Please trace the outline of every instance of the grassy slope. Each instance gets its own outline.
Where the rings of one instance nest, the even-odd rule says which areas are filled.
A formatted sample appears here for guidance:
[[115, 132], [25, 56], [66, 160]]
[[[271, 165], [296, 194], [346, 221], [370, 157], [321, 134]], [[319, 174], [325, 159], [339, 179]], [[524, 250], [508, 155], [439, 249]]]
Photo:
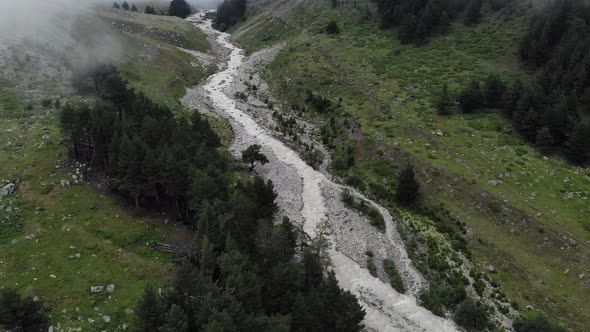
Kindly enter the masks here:
[[[41, 298], [51, 310], [51, 321], [65, 327], [80, 327], [86, 331], [114, 330], [124, 324], [131, 325], [134, 317], [125, 311], [135, 307], [147, 283], [159, 286], [168, 285], [175, 269], [168, 256], [150, 249], [147, 244], [152, 241], [166, 241], [182, 232], [182, 227], [165, 226], [146, 218], [140, 218], [122, 207], [111, 197], [103, 195], [87, 185], [74, 185], [70, 188], [61, 188], [60, 179], [73, 181], [69, 172], [55, 166], [68, 158], [65, 149], [60, 143], [59, 111], [42, 107], [40, 98], [28, 100], [16, 86], [2, 83], [0, 88], [0, 178], [18, 182], [18, 192], [9, 200], [0, 200], [0, 219], [10, 214], [9, 226], [4, 222], [0, 234], [0, 287], [16, 287], [24, 294]], [[207, 72], [203, 69], [191, 67], [191, 57], [169, 44], [136, 35], [132, 36], [159, 49], [158, 57], [138, 59], [125, 69], [134, 84], [151, 96], [165, 102], [177, 102], [176, 97], [189, 85], [204, 78]], [[181, 31], [194, 41], [191, 48], [206, 51], [209, 46], [203, 34], [186, 28], [185, 22], [155, 17], [150, 19], [150, 25], [161, 20], [170, 30]], [[90, 286], [116, 284], [116, 292], [90, 295]], [[53, 97], [65, 94], [60, 88], [41, 82], [43, 95]], [[110, 315], [111, 323], [104, 323], [102, 315]], [[30, 103], [34, 106], [33, 110], [24, 110], [24, 106]], [[183, 76], [177, 80], [175, 74], [179, 69]], [[76, 253], [82, 254], [79, 259], [74, 258]], [[13, 239], [18, 240], [18, 244], [11, 244]], [[136, 19], [137, 24], [145, 23]]]
[[[430, 104], [445, 81], [453, 91], [473, 77], [484, 77], [491, 73], [500, 73], [503, 78], [522, 76], [515, 53], [516, 45], [525, 25], [523, 19], [504, 20], [490, 15], [479, 27], [471, 28], [455, 25], [450, 36], [434, 38], [430, 44], [420, 48], [399, 44], [394, 33], [379, 31], [372, 20], [363, 20], [362, 15], [351, 9], [333, 11], [323, 7], [308, 7], [295, 12], [288, 23], [293, 27], [307, 27], [288, 42], [287, 48], [268, 67], [267, 77], [274, 92], [280, 99], [292, 105], [301, 103], [301, 89], [310, 89], [335, 99], [342, 96], [344, 108], [359, 120], [364, 136], [355, 142], [357, 163], [354, 170], [368, 182], [381, 184], [394, 182], [395, 169], [410, 159], [419, 166], [427, 205], [435, 205], [441, 203], [470, 227], [469, 239], [477, 261], [495, 266], [500, 272], [495, 276], [503, 284], [508, 296], [523, 306], [530, 304], [579, 331], [590, 325], [590, 291], [587, 278], [580, 280], [578, 274], [590, 275], [587, 260], [589, 249], [581, 243], [590, 240], [588, 192], [590, 181], [588, 170], [573, 167], [556, 158], [545, 158], [527, 145], [510, 129], [510, 124], [497, 114], [457, 115], [447, 118], [437, 116]], [[337, 19], [343, 31], [339, 36], [331, 37], [320, 33], [330, 19]], [[578, 241], [578, 246], [570, 246], [559, 237], [570, 232]], [[241, 36], [250, 52], [265, 41], [252, 42]], [[315, 115], [308, 115], [314, 122], [325, 120]], [[493, 180], [503, 180], [495, 187], [489, 183]], [[445, 136], [434, 134], [441, 129]]]
[[179, 100], [185, 93], [187, 87], [195, 85], [210, 75], [215, 70], [215, 66], [205, 66], [198, 63], [193, 56], [178, 48], [203, 52], [208, 52], [211, 47], [204, 33], [196, 29], [189, 23], [178, 18], [143, 14], [117, 10], [110, 10], [100, 15], [107, 21], [112, 21], [115, 28], [123, 32], [131, 43], [139, 52], [133, 56], [128, 57], [126, 63], [120, 66], [121, 73], [131, 84], [135, 88], [145, 93], [156, 101], [166, 105], [178, 113], [184, 110]]

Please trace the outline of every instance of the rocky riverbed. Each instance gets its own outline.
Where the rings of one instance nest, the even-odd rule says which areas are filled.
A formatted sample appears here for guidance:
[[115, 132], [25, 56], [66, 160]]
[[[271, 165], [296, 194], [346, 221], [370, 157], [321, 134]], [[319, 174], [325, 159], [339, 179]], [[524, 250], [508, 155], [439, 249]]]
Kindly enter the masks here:
[[[331, 264], [342, 287], [354, 293], [367, 313], [365, 324], [369, 330], [384, 331], [457, 331], [455, 323], [434, 315], [417, 304], [415, 295], [428, 285], [409, 260], [393, 219], [386, 209], [367, 199], [357, 192], [332, 181], [329, 174], [316, 170], [304, 162], [288, 142], [283, 142], [273, 129], [272, 110], [253, 93], [244, 98], [240, 93], [244, 93], [247, 81], [257, 85], [258, 94], [267, 86], [256, 72], [256, 64], [271, 58], [274, 50], [264, 50], [246, 58], [242, 50], [227, 41], [230, 35], [213, 30], [210, 21], [204, 19], [204, 12], [188, 19], [212, 38], [216, 44], [226, 50], [218, 55], [223, 61], [222, 70], [210, 77], [204, 85], [189, 90], [182, 101], [186, 106], [195, 110], [213, 113], [227, 120], [232, 125], [235, 135], [230, 150], [238, 158], [241, 151], [251, 144], [260, 144], [270, 163], [260, 166], [255, 169], [262, 177], [272, 180], [278, 193], [279, 215], [288, 217], [301, 226], [310, 237], [315, 237], [319, 225], [327, 225], [331, 246], [329, 253]], [[387, 227], [384, 233], [379, 232], [362, 213], [348, 208], [341, 201], [342, 189], [348, 189], [355, 198], [364, 200], [381, 213]], [[374, 277], [367, 268], [367, 251], [372, 252], [374, 261], [380, 263], [384, 259], [393, 259], [408, 289], [407, 294], [400, 294], [391, 287], [385, 274], [379, 266]], [[300, 123], [303, 128], [311, 128], [310, 124]], [[305, 138], [311, 140], [310, 134]]]

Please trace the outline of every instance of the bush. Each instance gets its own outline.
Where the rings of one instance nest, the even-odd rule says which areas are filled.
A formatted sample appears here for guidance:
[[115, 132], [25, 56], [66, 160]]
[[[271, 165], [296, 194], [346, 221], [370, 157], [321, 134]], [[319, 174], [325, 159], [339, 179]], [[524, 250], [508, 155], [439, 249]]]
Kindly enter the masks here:
[[513, 326], [516, 332], [565, 332], [565, 329], [547, 320], [543, 315], [537, 315], [533, 317], [527, 317], [522, 319], [518, 319], [514, 321]]
[[49, 328], [48, 318], [43, 307], [42, 302], [35, 302], [30, 296], [24, 299], [13, 289], [3, 289], [0, 294], [0, 324], [4, 329], [14, 331], [23, 331], [38, 332], [45, 331]]
[[336, 21], [330, 21], [327, 26], [326, 28], [326, 32], [329, 34], [333, 35], [341, 33], [338, 25]]
[[385, 259], [383, 262], [383, 266], [384, 270], [388, 276], [391, 284], [394, 289], [401, 293], [403, 293], [407, 290], [403, 282], [403, 280], [397, 269], [393, 260], [389, 259]]
[[464, 113], [471, 113], [476, 110], [482, 107], [484, 103], [484, 99], [482, 91], [481, 92], [480, 82], [476, 80], [472, 80], [468, 86], [462, 91], [459, 97], [459, 102], [461, 109]]
[[372, 276], [377, 277], [377, 270], [376, 266], [372, 257], [367, 257], [367, 268]]
[[352, 186], [356, 188], [358, 188], [362, 187], [364, 183], [362, 178], [359, 175], [355, 174], [351, 174], [345, 179], [345, 183], [350, 186]]
[[455, 314], [455, 321], [461, 326], [465, 328], [469, 331], [484, 330], [488, 324], [488, 318], [486, 310], [472, 299], [467, 299], [459, 306]]

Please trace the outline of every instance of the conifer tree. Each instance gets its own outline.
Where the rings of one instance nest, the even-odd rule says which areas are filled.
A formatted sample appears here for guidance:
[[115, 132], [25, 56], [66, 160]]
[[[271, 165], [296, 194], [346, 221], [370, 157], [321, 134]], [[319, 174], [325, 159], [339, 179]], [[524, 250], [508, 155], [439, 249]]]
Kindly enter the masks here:
[[438, 114], [443, 115], [449, 115], [452, 113], [452, 109], [453, 101], [448, 91], [448, 84], [444, 83], [437, 101], [437, 108]]
[[418, 182], [415, 176], [414, 168], [409, 164], [402, 171], [398, 176], [396, 196], [398, 202], [405, 206], [409, 206], [413, 204], [418, 200], [420, 184]]
[[169, 9], [169, 15], [171, 16], [175, 16], [179, 17], [183, 19], [187, 17], [191, 14], [191, 10], [190, 5], [185, 1], [187, 0], [172, 0]]
[[569, 147], [568, 152], [568, 158], [573, 162], [580, 165], [583, 165], [589, 161], [590, 161], [590, 124], [586, 123], [579, 123], [576, 127], [574, 133], [570, 139], [568, 143]]
[[540, 147], [546, 147], [554, 145], [554, 139], [549, 128], [547, 126], [543, 126], [542, 128], [538, 130], [536, 135], [535, 144]]
[[124, 1], [121, 7], [121, 8], [125, 10], [129, 10], [130, 8], [128, 3], [126, 2], [128, 1]]
[[451, 24], [450, 19], [447, 12], [445, 11], [443, 11], [440, 16], [439, 21], [440, 30], [441, 34], [445, 35], [449, 32]]
[[135, 4], [134, 3], [131, 7], [131, 11], [136, 12], [138, 12], [138, 10]]
[[40, 332], [45, 331], [49, 328], [48, 318], [43, 307], [42, 302], [35, 301], [30, 296], [24, 299], [13, 289], [7, 288], [0, 291], [0, 326], [9, 331]]
[[480, 85], [480, 82], [476, 80], [472, 80], [468, 86], [462, 91], [459, 97], [459, 102], [461, 109], [464, 113], [471, 113], [476, 110], [483, 106], [483, 96]]
[[148, 285], [145, 290], [143, 297], [137, 309], [137, 329], [142, 332], [158, 332], [164, 321], [164, 310], [153, 287]]
[[113, 3], [113, 8], [116, 9], [120, 9], [120, 5], [116, 2]]

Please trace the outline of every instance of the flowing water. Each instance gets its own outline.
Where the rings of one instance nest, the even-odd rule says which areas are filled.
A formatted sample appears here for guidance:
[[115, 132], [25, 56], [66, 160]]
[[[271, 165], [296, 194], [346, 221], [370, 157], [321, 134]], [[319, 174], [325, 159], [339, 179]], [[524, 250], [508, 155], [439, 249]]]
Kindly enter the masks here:
[[[332, 182], [323, 174], [315, 170], [304, 162], [297, 153], [272, 136], [250, 116], [239, 108], [235, 100], [227, 94], [228, 88], [237, 77], [245, 58], [243, 51], [228, 41], [230, 34], [221, 33], [211, 28], [211, 21], [203, 19], [203, 12], [189, 19], [207, 34], [214, 37], [218, 43], [229, 51], [226, 69], [212, 75], [202, 87], [215, 111], [229, 120], [236, 134], [236, 138], [232, 144], [234, 153], [238, 153], [240, 148], [253, 144], [261, 144], [264, 153], [269, 155], [272, 164], [264, 167], [281, 167], [270, 177], [279, 189], [280, 182], [289, 177], [298, 179], [297, 184], [283, 186], [278, 192], [280, 202], [283, 195], [289, 197], [285, 202], [297, 201], [293, 206], [298, 206], [297, 210], [303, 223], [303, 229], [309, 236], [314, 237], [318, 225], [327, 218], [327, 202], [339, 197], [327, 197], [322, 189], [326, 186], [341, 189], [341, 186]], [[368, 271], [339, 250], [337, 245], [332, 245], [329, 254], [333, 269], [341, 286], [356, 295], [367, 314], [364, 322], [368, 329], [380, 331], [457, 331], [456, 325], [451, 321], [437, 316], [417, 304], [415, 296], [400, 294], [388, 284], [372, 276]], [[424, 283], [422, 276], [413, 267], [390, 214], [384, 208], [369, 200], [383, 215], [387, 225], [386, 238], [394, 249], [396, 264], [411, 294], [415, 294]], [[360, 193], [350, 189], [356, 196], [363, 197]], [[185, 98], [190, 98], [190, 92]]]

